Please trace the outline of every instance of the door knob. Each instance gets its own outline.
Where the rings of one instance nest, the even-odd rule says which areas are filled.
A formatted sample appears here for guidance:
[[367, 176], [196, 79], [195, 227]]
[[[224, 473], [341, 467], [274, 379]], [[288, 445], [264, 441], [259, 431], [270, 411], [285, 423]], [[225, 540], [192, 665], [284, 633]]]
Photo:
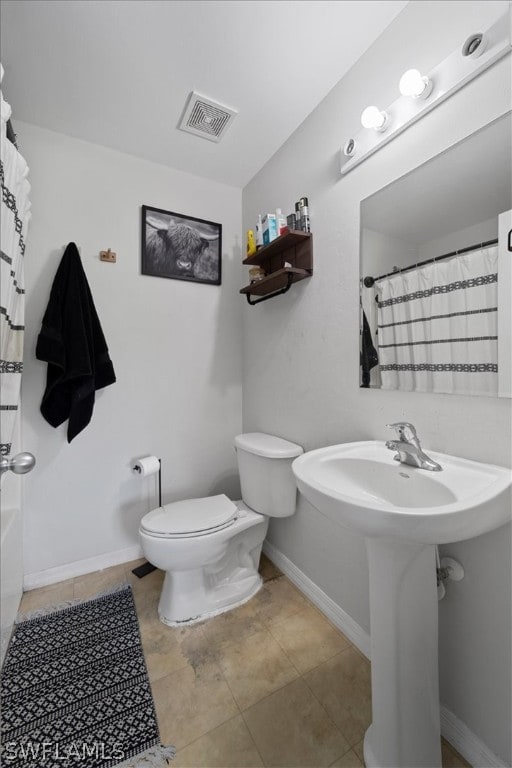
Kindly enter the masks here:
[[0, 475], [9, 470], [16, 474], [24, 474], [30, 472], [35, 465], [36, 461], [35, 457], [30, 452], [22, 452], [11, 458], [5, 457], [0, 457]]

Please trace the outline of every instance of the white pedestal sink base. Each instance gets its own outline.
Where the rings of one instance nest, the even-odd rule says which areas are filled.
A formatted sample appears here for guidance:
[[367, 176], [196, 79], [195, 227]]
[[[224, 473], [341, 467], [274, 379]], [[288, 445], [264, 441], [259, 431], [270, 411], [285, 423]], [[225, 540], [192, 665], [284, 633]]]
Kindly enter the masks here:
[[366, 538], [370, 577], [371, 650], [372, 684], [372, 724], [365, 735], [364, 756], [367, 768], [441, 768], [438, 668], [438, 616], [435, 547], [393, 538]]

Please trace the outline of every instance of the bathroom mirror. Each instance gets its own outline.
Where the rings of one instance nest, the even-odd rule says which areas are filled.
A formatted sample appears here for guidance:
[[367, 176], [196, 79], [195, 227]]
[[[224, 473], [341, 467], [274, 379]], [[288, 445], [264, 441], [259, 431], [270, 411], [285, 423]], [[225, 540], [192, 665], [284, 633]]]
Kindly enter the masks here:
[[511, 397], [512, 210], [512, 128], [511, 113], [507, 113], [361, 202], [360, 267], [361, 346], [360, 385], [368, 388]]

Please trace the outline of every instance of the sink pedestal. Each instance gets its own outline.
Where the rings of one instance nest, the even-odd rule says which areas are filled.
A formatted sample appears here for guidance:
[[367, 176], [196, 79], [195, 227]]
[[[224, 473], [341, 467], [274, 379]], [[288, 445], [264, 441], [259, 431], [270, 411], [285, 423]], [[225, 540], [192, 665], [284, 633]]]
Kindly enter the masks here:
[[441, 768], [438, 668], [438, 612], [435, 545], [416, 543], [396, 538], [367, 538], [366, 544], [369, 564], [370, 586], [372, 698], [372, 723], [366, 733], [364, 741], [364, 757], [367, 768]]

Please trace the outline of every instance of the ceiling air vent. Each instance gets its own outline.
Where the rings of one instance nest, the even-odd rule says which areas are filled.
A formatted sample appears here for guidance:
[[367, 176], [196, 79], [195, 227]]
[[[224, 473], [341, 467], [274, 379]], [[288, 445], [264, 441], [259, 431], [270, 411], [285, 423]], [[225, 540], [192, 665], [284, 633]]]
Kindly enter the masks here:
[[183, 116], [178, 127], [182, 130], [211, 141], [219, 142], [236, 115], [237, 111], [216, 102], [193, 91], [188, 99]]

